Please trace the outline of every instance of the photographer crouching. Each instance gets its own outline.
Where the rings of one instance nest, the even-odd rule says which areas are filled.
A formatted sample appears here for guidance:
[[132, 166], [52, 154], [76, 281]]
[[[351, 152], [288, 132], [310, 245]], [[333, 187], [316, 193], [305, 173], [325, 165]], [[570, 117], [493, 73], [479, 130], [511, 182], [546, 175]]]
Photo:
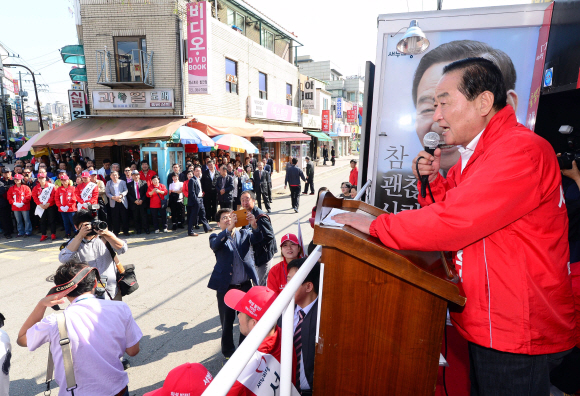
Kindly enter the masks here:
[[89, 210], [81, 209], [73, 215], [73, 223], [77, 232], [76, 236], [69, 241], [61, 250], [59, 256], [60, 263], [86, 263], [90, 266], [96, 268], [102, 278], [106, 277], [106, 291], [116, 300], [121, 300], [121, 293], [117, 286], [116, 271], [116, 266], [113, 257], [106, 244], [108, 243], [117, 254], [124, 254], [128, 249], [126, 241], [117, 238], [114, 233], [108, 230], [104, 222], [97, 223], [98, 221]]

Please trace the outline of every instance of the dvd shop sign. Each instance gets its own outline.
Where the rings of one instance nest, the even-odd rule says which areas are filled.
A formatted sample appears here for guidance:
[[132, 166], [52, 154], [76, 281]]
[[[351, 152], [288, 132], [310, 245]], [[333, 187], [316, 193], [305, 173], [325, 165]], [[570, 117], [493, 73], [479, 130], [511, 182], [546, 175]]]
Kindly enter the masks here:
[[211, 94], [210, 85], [210, 57], [209, 57], [211, 46], [211, 17], [209, 13], [211, 8], [207, 1], [187, 4], [187, 22], [188, 28], [187, 33], [188, 47], [187, 45], [188, 61], [188, 94]]

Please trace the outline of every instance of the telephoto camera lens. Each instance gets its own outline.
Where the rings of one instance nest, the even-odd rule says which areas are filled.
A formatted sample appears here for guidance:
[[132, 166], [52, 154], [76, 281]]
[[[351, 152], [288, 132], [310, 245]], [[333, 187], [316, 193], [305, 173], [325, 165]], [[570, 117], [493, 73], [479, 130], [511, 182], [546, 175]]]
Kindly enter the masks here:
[[108, 227], [107, 223], [103, 221], [97, 220], [95, 220], [91, 222], [91, 227], [93, 231], [103, 231], [107, 229]]

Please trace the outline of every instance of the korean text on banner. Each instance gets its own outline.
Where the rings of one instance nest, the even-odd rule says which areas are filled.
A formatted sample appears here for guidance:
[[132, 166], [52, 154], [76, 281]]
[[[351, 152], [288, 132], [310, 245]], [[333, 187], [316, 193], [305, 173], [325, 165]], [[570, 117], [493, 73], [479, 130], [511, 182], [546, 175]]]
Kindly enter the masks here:
[[209, 13], [211, 8], [207, 1], [202, 1], [197, 3], [189, 3], [187, 15], [188, 33], [188, 78], [189, 94], [210, 94], [210, 60], [211, 38], [211, 17]]
[[356, 115], [355, 110], [348, 110], [347, 113], [347, 122], [352, 123], [354, 123], [356, 118]]
[[330, 130], [330, 110], [322, 110], [322, 131], [325, 132], [329, 132]]
[[337, 98], [336, 103], [336, 118], [343, 118], [343, 105], [342, 98]]
[[315, 108], [315, 95], [316, 91], [315, 86], [315, 82], [312, 80], [308, 81], [306, 81], [304, 85], [305, 89], [304, 90], [304, 98], [302, 102], [303, 109], [310, 110], [314, 110]]
[[86, 115], [86, 104], [85, 95], [84, 91], [78, 90], [68, 90], [69, 102], [69, 106], [71, 114], [71, 121], [76, 119], [82, 116]]

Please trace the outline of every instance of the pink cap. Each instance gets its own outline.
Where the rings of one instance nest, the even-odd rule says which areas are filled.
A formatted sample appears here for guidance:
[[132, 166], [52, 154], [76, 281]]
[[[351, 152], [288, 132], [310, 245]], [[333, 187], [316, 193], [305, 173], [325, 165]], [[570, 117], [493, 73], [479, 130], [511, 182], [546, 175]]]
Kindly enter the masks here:
[[202, 364], [196, 363], [185, 363], [171, 370], [168, 374], [164, 382], [163, 387], [153, 391], [144, 394], [144, 396], [167, 396], [178, 395], [201, 396], [213, 379], [211, 374]]
[[25, 177], [22, 174], [16, 173], [13, 178], [16, 180], [21, 180]]
[[81, 173], [81, 177], [85, 177], [89, 178], [90, 177], [90, 173], [87, 171], [85, 171]]
[[282, 237], [280, 245], [281, 246], [285, 243], [283, 242], [289, 241], [296, 245], [300, 245], [299, 241], [296, 235], [294, 234], [289, 234], [286, 234]]
[[237, 289], [232, 289], [227, 292], [224, 298], [224, 301], [227, 306], [237, 311], [242, 312], [254, 319], [259, 320], [274, 301], [278, 295], [275, 292], [264, 286], [254, 286], [246, 293]]

